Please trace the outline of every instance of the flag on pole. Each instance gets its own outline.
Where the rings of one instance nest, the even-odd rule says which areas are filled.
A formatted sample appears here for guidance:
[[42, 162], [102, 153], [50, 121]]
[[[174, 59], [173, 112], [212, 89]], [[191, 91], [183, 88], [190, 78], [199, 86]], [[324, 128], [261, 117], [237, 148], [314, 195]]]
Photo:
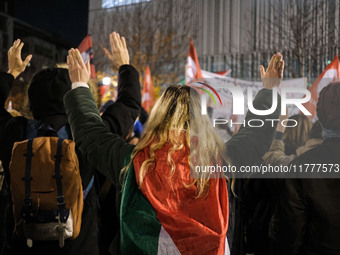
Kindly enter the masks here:
[[197, 55], [194, 45], [193, 40], [191, 37], [189, 49], [189, 53], [187, 59], [186, 72], [185, 79], [187, 84], [192, 80], [196, 78], [203, 78]]
[[215, 73], [203, 70], [200, 67], [196, 51], [193, 43], [193, 39], [191, 39], [190, 42], [189, 51], [187, 59], [186, 71], [185, 80], [186, 84], [195, 79], [205, 78], [203, 79], [212, 78], [216, 78], [223, 79], [227, 77], [231, 72], [231, 69], [224, 71]]
[[332, 81], [336, 79], [340, 78], [340, 70], [339, 59], [337, 55], [336, 55], [329, 65], [325, 68], [321, 75], [317, 78], [309, 89], [311, 93], [311, 98], [308, 102], [304, 104], [304, 107], [312, 114], [309, 118], [314, 119], [316, 115], [316, 108], [319, 95], [320, 91]]
[[145, 76], [142, 94], [142, 107], [148, 112], [150, 111], [150, 107], [151, 107], [154, 105], [155, 101], [154, 97], [153, 86], [151, 78], [151, 74], [149, 66], [148, 65], [145, 72]]
[[92, 40], [91, 35], [87, 35], [83, 40], [78, 47], [78, 49], [80, 52], [84, 62], [85, 63], [88, 61], [90, 61], [91, 73], [91, 78], [95, 79], [96, 78], [95, 69], [93, 61], [93, 57]]

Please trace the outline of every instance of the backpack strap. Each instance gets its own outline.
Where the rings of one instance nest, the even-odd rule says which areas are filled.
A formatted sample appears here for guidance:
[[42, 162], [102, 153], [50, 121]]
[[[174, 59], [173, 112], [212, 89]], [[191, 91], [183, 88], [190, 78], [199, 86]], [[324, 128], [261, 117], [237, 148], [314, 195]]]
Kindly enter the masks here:
[[[33, 155], [33, 139], [29, 139], [27, 145], [27, 151], [24, 155], [26, 158], [25, 175], [26, 176], [22, 178], [25, 183], [25, 190], [24, 205], [22, 209], [22, 216], [28, 226], [31, 226], [32, 222], [33, 212], [32, 206], [31, 189], [31, 183], [32, 179], [31, 174], [31, 163]], [[28, 247], [32, 247], [33, 244], [32, 239], [33, 234], [32, 231], [32, 227], [28, 227], [26, 232], [27, 242]]]
[[33, 139], [29, 139], [28, 143], [27, 144], [27, 153], [23, 155], [26, 157], [25, 177], [22, 178], [25, 183], [25, 194], [23, 212], [23, 217], [28, 224], [30, 221], [30, 216], [32, 216], [32, 208], [31, 189], [31, 183], [32, 179], [31, 174], [31, 162], [33, 155], [32, 148], [33, 143]]
[[94, 183], [94, 175], [92, 175], [92, 177], [86, 189], [84, 190], [83, 191], [83, 200], [85, 201], [86, 198], [88, 194], [92, 188]]
[[57, 136], [60, 138], [65, 139], [69, 139], [73, 140], [72, 139], [70, 128], [68, 124], [59, 129], [58, 133], [57, 131]]
[[61, 181], [62, 177], [60, 174], [60, 165], [61, 157], [63, 157], [62, 152], [62, 146], [64, 139], [59, 139], [57, 145], [57, 151], [55, 156], [53, 157], [57, 160], [55, 160], [55, 175], [52, 177], [56, 179], [57, 188], [57, 192], [58, 194], [56, 199], [59, 210], [58, 220], [59, 224], [58, 228], [59, 236], [59, 245], [61, 248], [64, 247], [65, 233], [66, 224], [64, 223], [67, 221], [68, 215], [67, 217], [67, 213], [65, 210], [65, 201], [62, 188], [62, 183]]
[[59, 216], [60, 222], [65, 223], [67, 219], [65, 211], [65, 201], [62, 188], [62, 183], [61, 181], [62, 177], [60, 174], [60, 167], [61, 157], [63, 157], [62, 153], [61, 155], [63, 139], [59, 139], [58, 142], [57, 147], [57, 151], [55, 156], [53, 157], [56, 159], [55, 162], [55, 175], [52, 177], [56, 179], [57, 191], [58, 195], [57, 196], [57, 204], [59, 208]]

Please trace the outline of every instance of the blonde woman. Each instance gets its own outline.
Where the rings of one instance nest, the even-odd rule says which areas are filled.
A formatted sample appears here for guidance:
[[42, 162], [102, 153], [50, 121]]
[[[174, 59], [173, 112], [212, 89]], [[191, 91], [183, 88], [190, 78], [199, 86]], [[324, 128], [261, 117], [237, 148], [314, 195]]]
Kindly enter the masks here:
[[[174, 85], [167, 88], [154, 107], [138, 144], [134, 147], [109, 131], [101, 121], [100, 116], [86, 83], [89, 77], [89, 66], [83, 64], [79, 51], [71, 49], [68, 57], [69, 73], [73, 89], [65, 96], [64, 101], [74, 138], [88, 159], [113, 182], [119, 192], [122, 190], [117, 206], [120, 210], [116, 213], [120, 219], [120, 242], [110, 251], [125, 254], [229, 254], [235, 250], [241, 251], [243, 234], [236, 220], [239, 216], [235, 204], [235, 200], [230, 191], [231, 181], [226, 178], [213, 178], [207, 173], [200, 173], [193, 178], [190, 175], [190, 169], [194, 163], [209, 165], [212, 162], [223, 162], [229, 164], [227, 155], [243, 149], [250, 143], [252, 150], [258, 150], [248, 159], [241, 159], [245, 156], [230, 158], [233, 164], [251, 163], [261, 155], [261, 148], [269, 146], [271, 138], [265, 139], [267, 130], [246, 128], [240, 130], [239, 135], [228, 145], [226, 154], [225, 145], [218, 139], [208, 118], [200, 114], [200, 96], [187, 86]], [[116, 67], [129, 64], [129, 57], [124, 38], [120, 38], [119, 34], [113, 33], [111, 37], [112, 59], [116, 59]], [[273, 57], [277, 63], [272, 60], [267, 72], [262, 71], [263, 78], [282, 76], [283, 63], [281, 54]], [[271, 105], [271, 96], [270, 89], [278, 84], [265, 82], [268, 89], [261, 92], [255, 100], [261, 108], [269, 109]], [[279, 115], [277, 110], [273, 116]], [[120, 187], [123, 180], [123, 189]], [[274, 130], [269, 129], [273, 134]]]

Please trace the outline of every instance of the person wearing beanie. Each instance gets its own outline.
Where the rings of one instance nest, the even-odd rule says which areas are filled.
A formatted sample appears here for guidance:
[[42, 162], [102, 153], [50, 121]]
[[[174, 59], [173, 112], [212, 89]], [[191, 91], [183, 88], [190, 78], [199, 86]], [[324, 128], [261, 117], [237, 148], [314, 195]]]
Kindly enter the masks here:
[[271, 221], [270, 232], [272, 243], [273, 254], [326, 254], [331, 255], [340, 254], [340, 244], [339, 240], [340, 232], [340, 171], [339, 167], [340, 163], [340, 82], [334, 82], [322, 89], [319, 95], [317, 107], [317, 114], [322, 127], [323, 142], [318, 146], [299, 156], [291, 162], [291, 166], [301, 170], [300, 174], [296, 175], [294, 179], [284, 179], [280, 188], [277, 210]]
[[[65, 240], [65, 246], [61, 249], [57, 241], [34, 241], [33, 248], [28, 248], [25, 240], [21, 240], [13, 234], [14, 230], [14, 223], [11, 219], [12, 207], [10, 200], [9, 166], [13, 144], [18, 141], [27, 140], [26, 132], [29, 121], [24, 117], [12, 117], [3, 106], [0, 111], [0, 160], [2, 161], [5, 173], [5, 184], [7, 188], [7, 196], [0, 197], [0, 199], [7, 199], [7, 206], [0, 209], [0, 254], [83, 254], [89, 254], [93, 255], [100, 254], [100, 247], [99, 240], [97, 195], [96, 187], [92, 186], [84, 202], [80, 234], [75, 240]], [[47, 124], [57, 131], [64, 126], [69, 127], [63, 101], [64, 94], [72, 89], [67, 69], [54, 67], [42, 70], [33, 77], [28, 90], [29, 105], [37, 125]], [[141, 101], [139, 74], [133, 67], [126, 65], [119, 70], [118, 98], [116, 103], [108, 108], [102, 116], [102, 120], [109, 128], [111, 132], [118, 133], [121, 137], [125, 137], [128, 131], [140, 113]], [[9, 69], [7, 73], [0, 73], [0, 103], [3, 105], [9, 93], [14, 79], [24, 71], [32, 56], [28, 56], [25, 61], [21, 61], [21, 50], [23, 45], [18, 38], [10, 49], [8, 55]], [[76, 145], [76, 152], [78, 157], [83, 188], [88, 187], [95, 170], [89, 163]]]

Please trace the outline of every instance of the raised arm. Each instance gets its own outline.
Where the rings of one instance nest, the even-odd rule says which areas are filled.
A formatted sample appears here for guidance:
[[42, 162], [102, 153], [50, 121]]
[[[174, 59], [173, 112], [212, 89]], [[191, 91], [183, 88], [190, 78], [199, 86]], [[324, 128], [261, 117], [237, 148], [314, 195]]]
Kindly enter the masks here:
[[[268, 119], [274, 119], [277, 121], [279, 117], [281, 101], [278, 95], [278, 104], [276, 109], [272, 114], [261, 116], [248, 111], [245, 120], [246, 125], [241, 127], [238, 133], [231, 138], [227, 143], [227, 154], [233, 164], [238, 166], [245, 165], [253, 165], [260, 162], [265, 152], [267, 152], [272, 141], [274, 132], [277, 122], [273, 126], [271, 121], [265, 121]], [[263, 66], [260, 66], [262, 82], [265, 89], [260, 90], [253, 101], [254, 108], [258, 110], [267, 110], [271, 108], [272, 104], [272, 89], [279, 86], [283, 76], [284, 62], [280, 53], [274, 54], [266, 71]], [[251, 127], [247, 124], [250, 119], [258, 119], [263, 121], [264, 125], [261, 127]]]
[[139, 73], [133, 66], [129, 65], [129, 56], [124, 37], [120, 38], [119, 34], [113, 32], [110, 37], [111, 52], [104, 48], [105, 53], [110, 61], [114, 71], [118, 71], [118, 97], [115, 103], [108, 107], [108, 109], [103, 113], [102, 118], [104, 123], [108, 125], [112, 133], [116, 133], [126, 138], [128, 131], [133, 125], [137, 117], [139, 116], [141, 107], [141, 93], [139, 79]]
[[132, 146], [128, 144], [121, 138], [117, 134], [113, 134], [110, 130], [104, 123], [100, 116], [99, 112], [94, 101], [93, 97], [86, 84], [90, 76], [90, 67], [88, 62], [85, 66], [78, 50], [70, 49], [67, 61], [69, 68], [69, 73], [72, 84], [72, 90], [67, 93], [64, 98], [65, 109], [67, 113], [73, 136], [75, 141], [90, 163], [110, 179], [115, 184], [119, 183], [119, 178], [120, 172], [124, 165], [124, 158], [128, 152], [132, 150]]
[[288, 118], [288, 114], [284, 115], [281, 115], [275, 131], [273, 140], [269, 150], [263, 157], [263, 159], [268, 166], [268, 164], [273, 165], [287, 165], [297, 156], [294, 154], [290, 155], [286, 155], [284, 142], [282, 140], [285, 128], [286, 127], [282, 125], [282, 121]]
[[22, 60], [21, 55], [21, 51], [24, 45], [24, 43], [17, 39], [9, 50], [8, 53], [8, 69], [7, 73], [3, 72], [0, 73], [0, 106], [1, 104], [0, 111], [0, 126], [4, 125], [12, 118], [11, 116], [4, 107], [5, 102], [8, 96], [12, 86], [14, 79], [19, 75], [25, 70], [27, 65], [31, 59], [33, 55], [28, 55], [24, 61]]

